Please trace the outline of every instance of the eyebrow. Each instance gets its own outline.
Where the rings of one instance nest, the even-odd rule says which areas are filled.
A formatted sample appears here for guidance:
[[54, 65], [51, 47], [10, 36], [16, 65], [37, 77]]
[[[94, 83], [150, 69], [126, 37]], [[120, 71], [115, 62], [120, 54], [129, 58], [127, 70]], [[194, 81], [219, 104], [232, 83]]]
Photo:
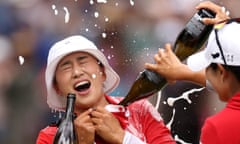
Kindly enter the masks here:
[[78, 62], [80, 59], [80, 61], [88, 58], [88, 56], [86, 55], [81, 56], [77, 57]]
[[62, 67], [71, 63], [69, 62], [71, 61], [67, 60], [62, 63], [60, 63], [59, 67]]

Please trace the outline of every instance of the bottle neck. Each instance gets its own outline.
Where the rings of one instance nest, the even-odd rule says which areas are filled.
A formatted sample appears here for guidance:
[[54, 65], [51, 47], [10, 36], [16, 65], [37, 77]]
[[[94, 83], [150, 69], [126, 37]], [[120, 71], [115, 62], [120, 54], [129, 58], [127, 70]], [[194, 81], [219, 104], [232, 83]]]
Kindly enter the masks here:
[[66, 112], [66, 116], [64, 117], [69, 118], [70, 116], [70, 119], [73, 115], [74, 111], [75, 95], [73, 94], [69, 94], [67, 97], [67, 101]]

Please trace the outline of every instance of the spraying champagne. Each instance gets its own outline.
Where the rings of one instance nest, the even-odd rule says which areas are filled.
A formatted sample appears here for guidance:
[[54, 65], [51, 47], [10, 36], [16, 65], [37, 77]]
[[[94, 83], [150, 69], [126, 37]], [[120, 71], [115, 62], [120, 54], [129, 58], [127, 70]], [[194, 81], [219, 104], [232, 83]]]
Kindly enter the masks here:
[[[174, 51], [177, 57], [182, 61], [186, 59], [186, 58], [199, 50], [203, 45], [206, 41], [209, 35], [213, 28], [213, 25], [206, 25], [200, 20], [203, 18], [213, 18], [215, 17], [215, 13], [207, 9], [200, 9], [190, 20], [186, 25], [184, 29], [180, 32], [174, 44]], [[157, 73], [146, 69], [144, 71], [140, 72], [140, 73], [130, 89], [130, 90], [123, 100], [118, 104], [125, 106], [126, 106], [137, 100], [145, 98], [150, 96], [162, 89], [167, 83], [167, 80], [163, 77]]]

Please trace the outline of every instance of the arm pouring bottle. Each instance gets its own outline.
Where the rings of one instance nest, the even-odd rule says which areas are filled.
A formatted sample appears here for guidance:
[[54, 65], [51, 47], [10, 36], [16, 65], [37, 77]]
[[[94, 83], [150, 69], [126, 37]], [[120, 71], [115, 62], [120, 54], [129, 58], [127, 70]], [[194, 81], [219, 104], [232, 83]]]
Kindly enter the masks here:
[[[198, 51], [203, 45], [206, 41], [209, 35], [213, 28], [213, 25], [206, 25], [200, 20], [203, 18], [213, 18], [215, 17], [215, 13], [207, 9], [200, 9], [189, 21], [186, 25], [184, 29], [180, 32], [175, 42], [174, 47], [174, 51], [177, 57], [182, 61], [184, 60], [189, 56]], [[128, 93], [125, 97], [119, 104], [125, 106], [126, 106], [137, 100], [145, 98], [150, 96], [162, 89], [167, 83], [167, 80], [163, 77], [157, 73], [150, 70], [145, 69], [144, 71], [140, 72], [140, 73], [137, 78], [134, 82]]]

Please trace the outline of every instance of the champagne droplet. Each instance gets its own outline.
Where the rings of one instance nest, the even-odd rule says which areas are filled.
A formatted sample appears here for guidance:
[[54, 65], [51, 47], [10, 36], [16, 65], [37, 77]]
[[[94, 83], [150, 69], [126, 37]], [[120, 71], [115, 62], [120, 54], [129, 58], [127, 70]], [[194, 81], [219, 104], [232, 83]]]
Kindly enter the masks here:
[[24, 61], [24, 57], [22, 56], [20, 56], [18, 57], [20, 65], [23, 65], [25, 60]]
[[92, 78], [95, 79], [96, 78], [96, 74], [92, 74]]
[[63, 7], [63, 8], [65, 12], [65, 23], [68, 23], [70, 19], [70, 14], [67, 8], [65, 7]]

